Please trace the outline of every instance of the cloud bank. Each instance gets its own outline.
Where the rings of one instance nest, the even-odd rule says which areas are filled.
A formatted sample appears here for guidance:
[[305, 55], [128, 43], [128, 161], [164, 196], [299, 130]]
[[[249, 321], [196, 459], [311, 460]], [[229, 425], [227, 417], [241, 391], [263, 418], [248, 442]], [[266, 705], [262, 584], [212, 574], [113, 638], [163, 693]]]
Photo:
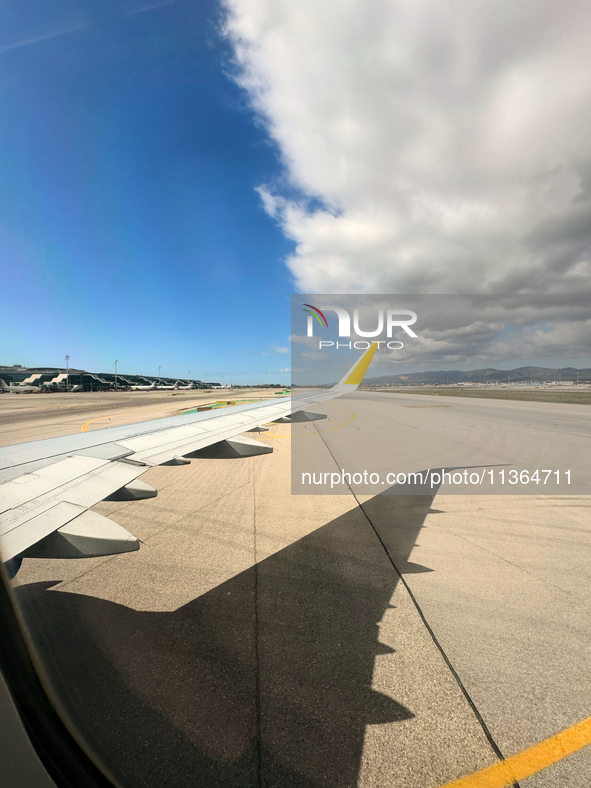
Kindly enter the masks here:
[[234, 48], [235, 76], [281, 155], [284, 176], [258, 187], [265, 209], [297, 247], [287, 262], [299, 290], [312, 293], [579, 292], [591, 289], [591, 63], [588, 53], [591, 25], [588, 3], [583, 0], [539, 0], [439, 3], [432, 0], [376, 0], [321, 3], [311, 0], [226, 0], [225, 33]]
[[[292, 295], [292, 372], [306, 372], [314, 375], [295, 376], [294, 381], [324, 381], [346, 368], [365, 346], [365, 341], [356, 349], [345, 349], [348, 339], [338, 336], [339, 323], [332, 306], [344, 308], [352, 315], [357, 309], [361, 330], [374, 332], [380, 323], [379, 311], [386, 315], [388, 309], [415, 311], [417, 319], [412, 327], [418, 336], [411, 338], [400, 327], [392, 330], [391, 339], [402, 342], [403, 347], [386, 348], [387, 332], [385, 328], [374, 339], [384, 340], [373, 362], [374, 376], [391, 372], [443, 369], [472, 369], [492, 366], [511, 367], [527, 364], [555, 367], [573, 365], [586, 368], [591, 366], [591, 314], [589, 298], [586, 294], [458, 295], [343, 295], [325, 294], [313, 296], [313, 301], [327, 317], [328, 328], [312, 323], [313, 336], [307, 336], [307, 312], [302, 308], [309, 295]], [[360, 340], [351, 323], [351, 341]], [[321, 340], [333, 341], [333, 346], [319, 346]], [[341, 350], [336, 348], [336, 341], [341, 342]]]

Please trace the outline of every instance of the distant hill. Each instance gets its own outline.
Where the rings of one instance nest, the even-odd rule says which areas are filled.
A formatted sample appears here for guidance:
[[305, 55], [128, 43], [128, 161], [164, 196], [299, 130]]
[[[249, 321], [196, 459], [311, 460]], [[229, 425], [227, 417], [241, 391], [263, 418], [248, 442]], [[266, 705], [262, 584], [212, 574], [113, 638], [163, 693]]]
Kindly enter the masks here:
[[368, 378], [364, 379], [364, 385], [438, 385], [449, 383], [469, 382], [478, 383], [499, 381], [507, 382], [509, 377], [512, 382], [543, 382], [560, 380], [565, 381], [577, 381], [577, 371], [580, 382], [591, 382], [591, 369], [578, 369], [570, 367], [558, 369], [528, 366], [509, 370], [499, 370], [492, 368], [464, 371], [457, 370], [420, 372]]

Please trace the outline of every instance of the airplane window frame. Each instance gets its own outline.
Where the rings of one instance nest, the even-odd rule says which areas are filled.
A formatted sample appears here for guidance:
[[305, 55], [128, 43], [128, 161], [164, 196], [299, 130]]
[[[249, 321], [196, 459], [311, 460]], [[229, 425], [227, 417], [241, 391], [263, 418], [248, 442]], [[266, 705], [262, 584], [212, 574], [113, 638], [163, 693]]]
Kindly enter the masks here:
[[0, 669], [27, 735], [39, 759], [51, 778], [59, 788], [120, 788], [118, 782], [107, 776], [105, 766], [100, 767], [79, 742], [64, 722], [43, 683], [42, 670], [28, 637], [25, 624], [14, 602], [4, 566], [0, 570], [0, 628], [2, 632], [0, 639]]

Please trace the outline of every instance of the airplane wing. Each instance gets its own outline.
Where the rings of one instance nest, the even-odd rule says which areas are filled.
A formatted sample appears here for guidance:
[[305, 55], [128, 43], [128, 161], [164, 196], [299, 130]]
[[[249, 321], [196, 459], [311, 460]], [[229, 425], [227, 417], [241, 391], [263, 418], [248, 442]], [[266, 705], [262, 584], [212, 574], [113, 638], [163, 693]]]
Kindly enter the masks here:
[[121, 526], [89, 509], [101, 500], [136, 500], [156, 496], [156, 490], [137, 479], [152, 466], [189, 463], [189, 457], [251, 456], [271, 452], [273, 447], [240, 435], [270, 422], [315, 420], [324, 416], [307, 412], [309, 407], [354, 391], [361, 381], [378, 346], [373, 342], [338, 383], [330, 389], [274, 401], [237, 405], [218, 410], [177, 416], [129, 425], [0, 448], [0, 554], [3, 561], [19, 562], [24, 557], [69, 558], [92, 557], [139, 550], [139, 540]]

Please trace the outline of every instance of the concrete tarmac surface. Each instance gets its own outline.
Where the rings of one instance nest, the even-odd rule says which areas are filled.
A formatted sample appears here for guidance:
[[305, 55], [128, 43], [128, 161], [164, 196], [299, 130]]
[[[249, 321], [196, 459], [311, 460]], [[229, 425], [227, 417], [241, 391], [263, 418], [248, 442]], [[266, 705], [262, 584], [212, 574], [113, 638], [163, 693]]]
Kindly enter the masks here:
[[[391, 395], [359, 392], [320, 407], [330, 418], [307, 425], [270, 425], [270, 432], [252, 436], [273, 445], [274, 454], [233, 460], [193, 460], [189, 466], [152, 468], [141, 478], [159, 489], [157, 498], [134, 503], [99, 503], [94, 509], [124, 526], [145, 542], [137, 553], [89, 560], [55, 561], [25, 559], [13, 585], [53, 689], [73, 727], [108, 771], [125, 786], [211, 786], [436, 788], [513, 755], [591, 715], [591, 630], [589, 576], [591, 537], [588, 496], [368, 495], [290, 495], [291, 449], [309, 443], [320, 464], [335, 465], [361, 433], [356, 429], [387, 413], [410, 429], [424, 413], [425, 438], [446, 426], [454, 431], [521, 429], [534, 418], [556, 418], [551, 438], [558, 450], [587, 433], [591, 412], [583, 406], [472, 400], [455, 409], [415, 410]], [[70, 432], [168, 415], [194, 403], [179, 397], [145, 406], [134, 397], [117, 408], [64, 412], [57, 417], [23, 419], [10, 424], [10, 443], [34, 439], [36, 429]], [[529, 788], [587, 788], [591, 783], [591, 748], [584, 748], [521, 782]], [[425, 397], [404, 394], [408, 404], [425, 405]], [[20, 396], [33, 406], [41, 397]]]

